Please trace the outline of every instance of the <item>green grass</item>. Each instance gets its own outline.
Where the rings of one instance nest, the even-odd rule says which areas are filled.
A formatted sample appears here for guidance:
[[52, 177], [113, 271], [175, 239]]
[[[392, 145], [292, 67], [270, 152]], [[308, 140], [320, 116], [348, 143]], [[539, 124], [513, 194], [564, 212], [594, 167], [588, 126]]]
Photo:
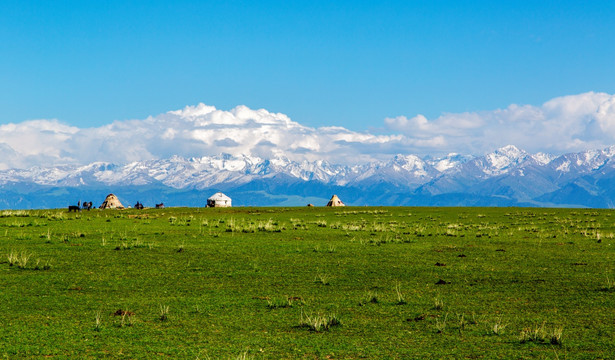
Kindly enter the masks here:
[[615, 224], [612, 211], [588, 209], [450, 208], [346, 208], [269, 208], [112, 210], [68, 213], [64, 210], [2, 211], [0, 215], [0, 354], [2, 358], [186, 358], [190, 359], [369, 358], [478, 358], [581, 359], [610, 358], [615, 351], [613, 338], [615, 298]]

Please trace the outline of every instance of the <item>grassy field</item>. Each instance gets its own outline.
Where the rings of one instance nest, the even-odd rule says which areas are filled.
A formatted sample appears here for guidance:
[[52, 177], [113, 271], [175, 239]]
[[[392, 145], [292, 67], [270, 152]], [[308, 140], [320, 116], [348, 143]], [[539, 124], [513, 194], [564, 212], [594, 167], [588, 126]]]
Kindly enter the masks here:
[[615, 220], [610, 210], [490, 208], [346, 208], [273, 208], [104, 210], [68, 214], [65, 210], [1, 211], [0, 218], [0, 353], [3, 358], [126, 358], [247, 359], [310, 358], [478, 358], [593, 359], [615, 357]]

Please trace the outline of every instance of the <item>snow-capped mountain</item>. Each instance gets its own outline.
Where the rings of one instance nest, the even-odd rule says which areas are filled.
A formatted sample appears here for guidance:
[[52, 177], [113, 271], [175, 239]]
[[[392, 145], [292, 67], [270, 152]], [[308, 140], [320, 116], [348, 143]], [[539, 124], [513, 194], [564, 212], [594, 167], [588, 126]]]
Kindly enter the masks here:
[[615, 201], [615, 147], [554, 156], [545, 153], [531, 154], [510, 145], [478, 157], [456, 154], [450, 154], [441, 158], [423, 158], [410, 154], [393, 156], [387, 160], [349, 165], [331, 164], [325, 161], [292, 161], [283, 156], [267, 159], [252, 156], [224, 154], [197, 158], [176, 157], [120, 164], [97, 162], [83, 166], [37, 167], [23, 170], [13, 169], [0, 171], [0, 208], [57, 207], [88, 198], [104, 198], [108, 192], [114, 192], [129, 203], [133, 201], [164, 201], [170, 205], [200, 206], [211, 191], [223, 190], [236, 199], [233, 203], [247, 205], [301, 205], [308, 202], [325, 201], [334, 192], [343, 197], [346, 203], [356, 205], [499, 205], [542, 206], [580, 206], [611, 207]]

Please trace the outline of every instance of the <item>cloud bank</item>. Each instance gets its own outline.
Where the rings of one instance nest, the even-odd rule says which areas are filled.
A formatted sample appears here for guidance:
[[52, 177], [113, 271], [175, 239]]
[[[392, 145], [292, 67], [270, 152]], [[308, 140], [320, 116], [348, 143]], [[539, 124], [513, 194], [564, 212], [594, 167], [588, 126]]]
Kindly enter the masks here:
[[0, 125], [0, 169], [83, 164], [99, 161], [120, 163], [177, 156], [198, 157], [223, 153], [242, 154], [264, 158], [287, 157], [293, 160], [326, 160], [334, 163], [349, 164], [387, 158], [394, 154], [440, 155], [452, 152], [480, 155], [510, 143], [531, 152], [550, 152], [555, 154], [604, 147], [615, 143], [615, 95], [589, 92], [582, 94], [555, 98], [540, 106], [516, 105], [492, 111], [452, 114], [445, 114], [432, 120], [420, 114], [413, 117], [400, 116], [383, 120], [387, 135], [353, 131], [340, 127], [311, 128], [293, 121], [285, 114], [273, 113], [263, 109], [255, 110], [242, 106], [226, 111], [202, 104], [140, 120], [117, 121], [97, 128], [81, 128], [64, 124], [57, 120], [36, 120]]
[[615, 96], [604, 93], [587, 92], [582, 94], [560, 97], [549, 100], [541, 106], [521, 105], [513, 104], [504, 109], [499, 109], [492, 111], [445, 114], [433, 120], [427, 120], [422, 114], [409, 118], [402, 116], [384, 119], [388, 129], [396, 131], [411, 139], [423, 140], [429, 145], [434, 144], [432, 149], [480, 155], [510, 143], [530, 152], [545, 152], [557, 154], [600, 148], [615, 144]]

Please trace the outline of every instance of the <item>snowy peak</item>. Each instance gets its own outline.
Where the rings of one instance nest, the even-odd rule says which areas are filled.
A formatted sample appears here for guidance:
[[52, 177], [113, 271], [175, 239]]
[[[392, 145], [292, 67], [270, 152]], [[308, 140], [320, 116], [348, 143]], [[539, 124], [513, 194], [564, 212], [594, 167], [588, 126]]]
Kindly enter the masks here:
[[396, 171], [404, 170], [411, 173], [415, 176], [419, 177], [423, 177], [427, 176], [431, 171], [431, 166], [417, 156], [413, 155], [403, 155], [399, 154], [392, 158], [394, 159], [385, 165], [391, 167]]
[[524, 163], [525, 161], [534, 159], [526, 152], [519, 149], [513, 145], [509, 145], [496, 150], [493, 152], [475, 160], [477, 166], [480, 167], [483, 173], [488, 176], [494, 176], [506, 173], [511, 169]]
[[451, 153], [444, 157], [426, 160], [428, 161], [426, 162], [440, 172], [443, 172], [460, 166], [460, 165], [465, 163], [473, 158], [472, 156], [458, 154], [456, 153]]
[[495, 169], [503, 169], [510, 166], [510, 165], [517, 164], [524, 160], [528, 158], [528, 153], [519, 149], [513, 145], [509, 145], [496, 150], [492, 153], [486, 155], [485, 157], [489, 162], [491, 166]]

